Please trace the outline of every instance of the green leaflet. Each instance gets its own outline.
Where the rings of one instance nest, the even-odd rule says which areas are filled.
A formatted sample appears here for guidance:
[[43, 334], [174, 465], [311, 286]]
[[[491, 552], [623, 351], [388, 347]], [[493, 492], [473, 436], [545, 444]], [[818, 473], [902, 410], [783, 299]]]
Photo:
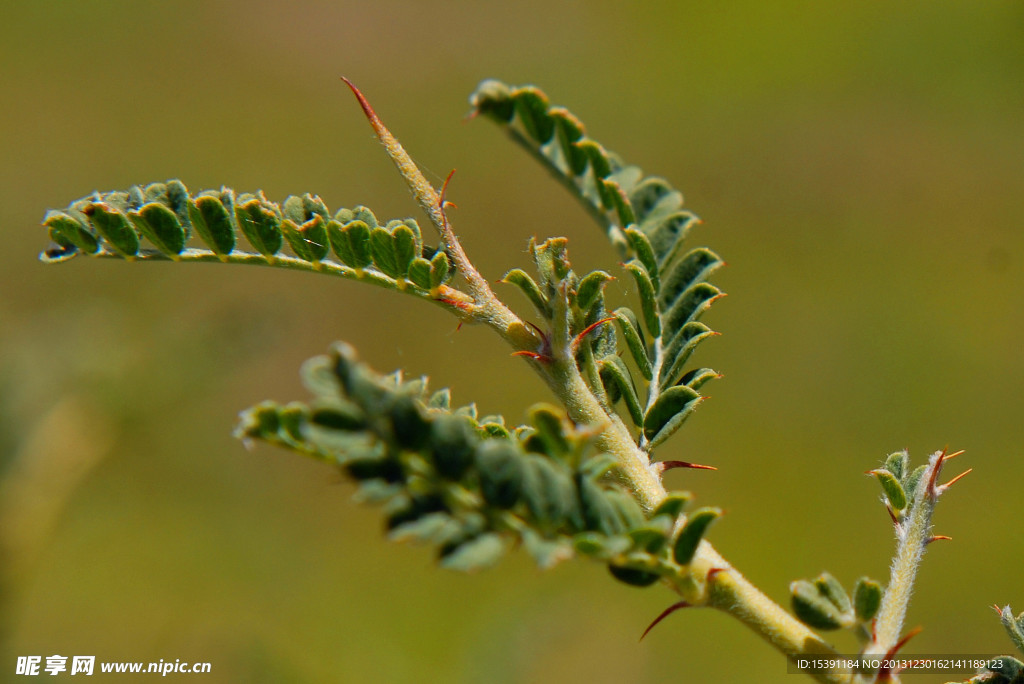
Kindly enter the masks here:
[[236, 220], [242, 232], [251, 244], [258, 252], [266, 257], [272, 257], [278, 253], [283, 245], [283, 236], [280, 230], [281, 219], [278, 209], [269, 203], [259, 194], [258, 196], [248, 195], [243, 195], [238, 198], [238, 203], [235, 208]]
[[369, 247], [374, 264], [384, 273], [393, 278], [404, 277], [405, 272], [401, 269], [394, 239], [391, 233], [386, 228], [376, 227], [370, 233]]
[[652, 514], [652, 519], [662, 518], [666, 518], [673, 521], [682, 513], [685, 507], [693, 497], [687, 492], [671, 492], [657, 507]]
[[659, 260], [660, 264], [664, 265], [672, 260], [681, 248], [692, 227], [701, 223], [700, 219], [688, 211], [678, 211], [661, 218], [653, 228], [649, 228], [647, 233], [653, 249]]
[[904, 451], [896, 452], [887, 457], [884, 468], [894, 475], [898, 479], [902, 480], [907, 470], [909, 462], [909, 454], [905, 449]]
[[662, 388], [666, 388], [676, 384], [684, 372], [685, 364], [699, 343], [705, 339], [717, 334], [701, 322], [690, 322], [683, 326], [671, 339], [663, 354], [663, 364], [659, 382]]
[[686, 372], [680, 379], [679, 384], [687, 387], [695, 391], [699, 391], [702, 386], [709, 380], [719, 378], [720, 374], [709, 368], [699, 368]]
[[885, 495], [894, 511], [902, 511], [908, 504], [907, 497], [902, 485], [894, 474], [882, 469], [873, 472], [884, 490]]
[[636, 318], [632, 311], [623, 307], [614, 312], [615, 317], [620, 329], [627, 348], [637, 365], [641, 373], [647, 380], [651, 380], [653, 376], [653, 371], [644, 340], [638, 328]]
[[673, 303], [664, 315], [665, 338], [671, 339], [684, 326], [700, 317], [713, 301], [722, 295], [721, 291], [714, 286], [707, 283], [696, 283], [683, 292]]
[[232, 222], [231, 214], [219, 197], [211, 195], [201, 195], [190, 201], [188, 206], [192, 224], [195, 230], [207, 246], [217, 255], [225, 255], [230, 253], [235, 245], [235, 228]]
[[883, 589], [879, 583], [866, 577], [860, 577], [857, 582], [854, 590], [853, 603], [857, 620], [868, 624], [875, 616], [880, 606], [883, 594]]
[[482, 442], [476, 450], [476, 467], [480, 474], [480, 482], [481, 492], [485, 501], [496, 508], [507, 509], [519, 502], [521, 494], [524, 468], [522, 451], [511, 441], [498, 439]]
[[97, 203], [87, 206], [84, 212], [96, 230], [115, 251], [124, 257], [130, 259], [138, 253], [139, 247], [139, 237], [133, 229], [124, 214], [115, 210], [112, 206], [102, 203]]
[[282, 223], [282, 230], [291, 249], [299, 258], [312, 263], [320, 262], [329, 254], [329, 243], [327, 235], [327, 223], [321, 215], [315, 214], [312, 218], [300, 225], [288, 218], [284, 219]]
[[630, 416], [635, 424], [639, 426], [644, 425], [644, 418], [637, 391], [625, 366], [619, 357], [613, 356], [601, 360], [599, 370], [601, 379], [607, 392], [611, 396], [623, 398]]
[[636, 261], [631, 261], [624, 266], [633, 276], [637, 286], [646, 328], [654, 338], [661, 336], [661, 316], [655, 299], [656, 295], [656, 290], [649, 274], [642, 264]]
[[839, 582], [830, 574], [826, 572], [818, 576], [814, 581], [800, 580], [793, 582], [790, 586], [792, 607], [798, 618], [809, 626], [824, 630], [831, 630], [853, 626], [857, 619], [852, 602]]
[[414, 284], [422, 289], [429, 290], [434, 287], [431, 277], [431, 263], [422, 257], [415, 257], [409, 265], [408, 272], [408, 279]]
[[430, 280], [431, 290], [435, 289], [449, 280], [453, 272], [449, 265], [449, 261], [446, 254], [443, 250], [438, 250], [436, 254], [430, 259]]
[[96, 236], [85, 227], [79, 220], [64, 212], [49, 211], [42, 224], [48, 228], [50, 239], [59, 245], [74, 248], [90, 254], [99, 249], [99, 242]]
[[175, 260], [183, 250], [187, 240], [187, 232], [176, 214], [165, 206], [156, 202], [149, 202], [137, 211], [128, 212], [128, 217], [137, 230], [159, 249], [162, 253]]
[[487, 533], [472, 539], [456, 544], [449, 544], [442, 553], [440, 561], [441, 566], [449, 569], [469, 572], [489, 567], [496, 563], [506, 552], [507, 544], [500, 535], [493, 533]]
[[696, 510], [689, 516], [685, 525], [679, 534], [673, 545], [673, 555], [675, 562], [681, 565], [688, 565], [691, 561], [701, 540], [712, 522], [722, 514], [720, 509], [708, 507]]
[[669, 388], [662, 393], [647, 412], [643, 419], [644, 435], [649, 441], [649, 448], [653, 449], [674, 433], [699, 404], [702, 399], [698, 393], [689, 387], [683, 385]]
[[795, 615], [803, 622], [813, 628], [824, 630], [835, 630], [844, 626], [844, 617], [841, 611], [824, 596], [820, 592], [817, 586], [805, 580], [797, 580], [790, 585], [791, 603]]
[[539, 314], [545, 318], [550, 318], [552, 314], [550, 304], [538, 285], [531, 276], [519, 268], [508, 271], [500, 282], [511, 284], [519, 288], [530, 301]]
[[698, 248], [689, 252], [677, 262], [673, 264], [667, 274], [663, 279], [661, 288], [658, 295], [659, 308], [667, 309], [688, 289], [697, 283], [705, 281], [709, 275], [725, 263], [716, 254], [705, 248]]
[[330, 244], [334, 252], [344, 264], [356, 269], [365, 269], [374, 264], [374, 258], [370, 244], [370, 229], [367, 223], [361, 220], [355, 219], [344, 225], [334, 221], [328, 222], [328, 232]]
[[658, 573], [636, 568], [626, 565], [617, 565], [613, 563], [608, 566], [611, 573], [615, 578], [622, 582], [633, 586], [642, 587], [646, 587], [651, 585], [660, 579], [661, 575]]
[[637, 229], [632, 227], [627, 227], [624, 232], [630, 246], [636, 255], [638, 260], [647, 272], [651, 280], [654, 290], [660, 292], [661, 288], [659, 273], [658, 261], [655, 257], [652, 246], [648, 238], [644, 233]]
[[604, 287], [609, 281], [614, 280], [613, 276], [603, 271], [593, 271], [582, 278], [577, 286], [576, 295], [576, 302], [578, 307], [584, 311], [588, 311], [598, 300]]

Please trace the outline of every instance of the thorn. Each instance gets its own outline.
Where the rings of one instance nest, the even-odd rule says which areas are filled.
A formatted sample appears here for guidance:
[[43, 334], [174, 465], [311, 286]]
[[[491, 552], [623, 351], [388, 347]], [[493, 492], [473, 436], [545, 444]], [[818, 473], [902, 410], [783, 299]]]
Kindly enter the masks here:
[[537, 326], [530, 321], [526, 321], [527, 325], [528, 325], [536, 332], [540, 335], [543, 340], [547, 341], [547, 335]]
[[716, 467], [688, 462], [682, 461], [661, 461], [657, 463], [661, 472], [677, 468], [704, 469], [707, 470], [717, 470]]
[[346, 77], [342, 76], [341, 78], [352, 91], [364, 112], [372, 127], [377, 131], [383, 128], [382, 123], [360, 90]]
[[599, 320], [587, 327], [574, 338], [571, 344], [571, 349], [575, 352], [584, 337], [593, 330], [605, 323], [616, 320], [614, 316]]
[[446, 297], [439, 297], [434, 300], [464, 311], [472, 311], [474, 307], [474, 303], [470, 301], [466, 301], [458, 300]]
[[875, 682], [889, 682], [893, 681], [893, 672], [888, 664], [899, 650], [912, 638], [921, 632], [923, 628], [919, 626], [910, 630], [907, 634], [888, 650], [883, 659], [884, 664], [879, 670]]
[[889, 504], [886, 504], [886, 509], [891, 519], [894, 526], [898, 526], [899, 522], [894, 512]]
[[999, 608], [998, 604], [993, 604], [992, 607], [1001, 617], [1003, 611]]
[[443, 210], [447, 207], [457, 208], [456, 204], [446, 201], [445, 197], [447, 189], [450, 181], [455, 173], [456, 169], [452, 169], [443, 183], [439, 197], [439, 209]]
[[945, 490], [974, 470], [970, 468], [956, 476], [941, 486], [939, 489]]
[[459, 332], [461, 329], [463, 325], [464, 321], [460, 320], [458, 323], [456, 330], [456, 332]]
[[965, 450], [961, 450], [954, 453], [945, 455], [943, 457], [943, 461], [947, 461], [957, 457], [965, 453]]
[[952, 540], [952, 537], [947, 535], [933, 535], [926, 541], [926, 545], [936, 541], [945, 540]]
[[937, 459], [930, 472], [927, 487], [927, 491], [930, 496], [934, 497], [938, 495], [936, 487], [936, 482], [946, 457], [944, 450], [942, 455]]
[[680, 601], [670, 606], [664, 611], [649, 625], [638, 641], [642, 641], [653, 628], [664, 619], [674, 612], [680, 609], [691, 606], [685, 601]]
[[728, 293], [722, 292], [712, 297], [707, 301], [707, 305], [709, 306], [719, 300], [728, 296]]
[[725, 571], [729, 568], [713, 567], [707, 572], [706, 577], [706, 581], [710, 582], [718, 574]]
[[546, 363], [552, 361], [551, 357], [535, 352], [527, 350], [512, 352], [512, 356], [523, 356], [531, 358], [537, 361]]

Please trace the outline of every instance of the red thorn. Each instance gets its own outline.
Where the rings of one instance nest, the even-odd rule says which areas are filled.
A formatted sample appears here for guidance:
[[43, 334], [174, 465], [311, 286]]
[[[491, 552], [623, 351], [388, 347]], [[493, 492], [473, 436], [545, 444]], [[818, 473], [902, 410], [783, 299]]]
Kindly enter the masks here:
[[967, 470], [956, 476], [941, 486], [944, 489], [949, 487], [964, 477], [968, 474], [973, 471], [973, 467]]
[[[907, 634], [888, 650], [882, 661], [886, 663], [892, 660], [896, 653], [912, 638], [921, 632], [923, 628], [919, 626], [907, 631]], [[892, 671], [886, 664], [879, 670], [876, 682], [881, 682], [892, 681]]]
[[452, 169], [443, 183], [439, 198], [439, 208], [443, 209], [447, 206], [451, 206], [457, 208], [453, 203], [446, 202], [445, 197], [449, 183], [457, 169]]
[[709, 470], [717, 470], [716, 467], [688, 462], [682, 461], [660, 461], [660, 466], [662, 471], [678, 468], [702, 469]]
[[1000, 616], [1002, 615], [1002, 611], [998, 605], [999, 604], [993, 604], [992, 607]]
[[456, 332], [460, 331], [462, 326], [463, 326], [463, 321], [460, 320], [457, 326], [456, 331]]
[[576, 350], [584, 337], [589, 333], [601, 325], [608, 322], [616, 320], [614, 316], [611, 316], [600, 320], [590, 325], [577, 335], [573, 340], [571, 346], [574, 351]]
[[926, 544], [930, 544], [933, 542], [943, 540], [952, 540], [952, 536], [942, 535], [932, 535], [926, 542]]
[[717, 567], [713, 567], [707, 572], [706, 579], [709, 582], [713, 580], [714, 576], [722, 572], [725, 572], [728, 568]]
[[546, 340], [547, 338], [546, 334], [536, 325], [529, 321], [526, 321], [527, 325], [528, 325], [544, 339]]
[[943, 455], [943, 461], [947, 461], [952, 459], [965, 453], [965, 450], [961, 450], [951, 454]]
[[647, 628], [641, 636], [639, 641], [642, 641], [653, 628], [664, 619], [674, 612], [680, 609], [691, 606], [685, 601], [680, 601], [670, 606], [659, 615]]
[[890, 505], [886, 504], [886, 509], [894, 525], [898, 525], [900, 523]]
[[932, 496], [936, 495], [936, 481], [945, 460], [945, 451], [943, 454], [938, 460], [930, 473], [926, 491]]
[[550, 362], [551, 358], [542, 354], [535, 352], [527, 350], [522, 350], [511, 353], [514, 356], [523, 356], [531, 358], [537, 361], [544, 362]]
[[461, 301], [443, 297], [439, 297], [434, 300], [464, 311], [469, 311], [473, 309], [474, 303], [470, 302]]
[[352, 91], [364, 112], [372, 127], [377, 131], [384, 126], [372, 108], [367, 100], [358, 88], [349, 80], [343, 76], [341, 78]]

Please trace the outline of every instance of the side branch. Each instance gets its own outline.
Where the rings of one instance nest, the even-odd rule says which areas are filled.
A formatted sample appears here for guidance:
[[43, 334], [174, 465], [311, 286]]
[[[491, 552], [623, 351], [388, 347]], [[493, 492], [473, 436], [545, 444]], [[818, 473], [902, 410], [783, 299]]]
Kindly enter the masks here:
[[390, 157], [412, 191], [416, 200], [439, 232], [445, 247], [466, 281], [466, 289], [475, 301], [473, 317], [491, 325], [518, 350], [534, 348], [539, 341], [536, 335], [510, 310], [496, 297], [485, 279], [470, 261], [453, 230], [444, 212], [443, 198], [426, 179], [403, 147], [382, 122], [365, 97], [351, 81], [342, 77], [357, 99], [368, 121]]

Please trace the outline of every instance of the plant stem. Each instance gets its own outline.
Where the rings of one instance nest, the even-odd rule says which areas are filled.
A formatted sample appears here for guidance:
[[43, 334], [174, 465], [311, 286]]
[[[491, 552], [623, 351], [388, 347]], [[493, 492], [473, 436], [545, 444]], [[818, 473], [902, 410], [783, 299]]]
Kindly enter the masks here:
[[[667, 495], [658, 471], [652, 467], [647, 452], [638, 446], [629, 429], [615, 411], [603, 406], [582, 377], [573, 350], [567, 294], [564, 290], [554, 298], [553, 325], [550, 354], [527, 359], [566, 408], [571, 421], [601, 429], [596, 445], [617, 459], [621, 476], [646, 511], [652, 511]], [[835, 654], [830, 646], [761, 592], [729, 565], [708, 542], [702, 541], [681, 582], [676, 588], [691, 605], [708, 605], [734, 615], [790, 658], [800, 655]], [[472, 309], [464, 309], [475, 320], [488, 324], [517, 350], [537, 351], [540, 342], [539, 337], [500, 301], [466, 255], [445, 214], [441, 196], [424, 177], [404, 149], [383, 124], [358, 89], [348, 79], [343, 79], [354, 93], [371, 125], [420, 205], [439, 232], [453, 260], [467, 282], [467, 290], [474, 300]], [[617, 228], [604, 219], [609, 235], [620, 249], [625, 249], [625, 242]], [[846, 682], [850, 678], [839, 673], [826, 672], [815, 676], [822, 682]], [[656, 392], [661, 358], [655, 372], [652, 392]]]
[[[761, 636], [790, 659], [805, 655], [835, 655], [834, 649], [816, 634], [759, 590], [734, 568], [706, 541], [702, 541], [688, 569], [688, 587], [675, 587], [691, 605], [707, 605], [731, 614]], [[647, 454], [636, 445], [627, 427], [617, 415], [606, 413], [584, 382], [573, 361], [557, 359], [548, 364], [531, 360], [531, 365], [539, 368], [547, 383], [566, 407], [571, 418], [580, 424], [603, 425], [604, 429], [598, 441], [599, 447], [617, 458], [622, 475], [645, 509], [651, 510], [667, 495], [659, 476], [649, 466]], [[819, 681], [834, 684], [849, 681], [849, 675], [839, 671], [827, 671], [813, 674]]]
[[907, 518], [897, 523], [896, 528], [898, 543], [891, 569], [890, 582], [885, 592], [875, 621], [874, 637], [864, 653], [871, 655], [885, 655], [899, 642], [917, 571], [926, 547], [932, 537], [931, 520], [938, 497], [948, 485], [938, 486], [936, 482], [947, 455], [943, 452], [936, 452], [930, 457], [928, 465], [918, 484], [917, 491], [912, 493], [914, 500]]
[[533, 350], [539, 343], [538, 336], [495, 296], [485, 278], [476, 270], [451, 227], [444, 210], [442, 197], [424, 176], [400, 143], [384, 125], [361, 92], [346, 78], [342, 77], [357, 99], [367, 119], [419, 204], [438, 231], [446, 249], [466, 282], [466, 289], [475, 301], [471, 312], [474, 320], [485, 322], [493, 327], [518, 350]]

